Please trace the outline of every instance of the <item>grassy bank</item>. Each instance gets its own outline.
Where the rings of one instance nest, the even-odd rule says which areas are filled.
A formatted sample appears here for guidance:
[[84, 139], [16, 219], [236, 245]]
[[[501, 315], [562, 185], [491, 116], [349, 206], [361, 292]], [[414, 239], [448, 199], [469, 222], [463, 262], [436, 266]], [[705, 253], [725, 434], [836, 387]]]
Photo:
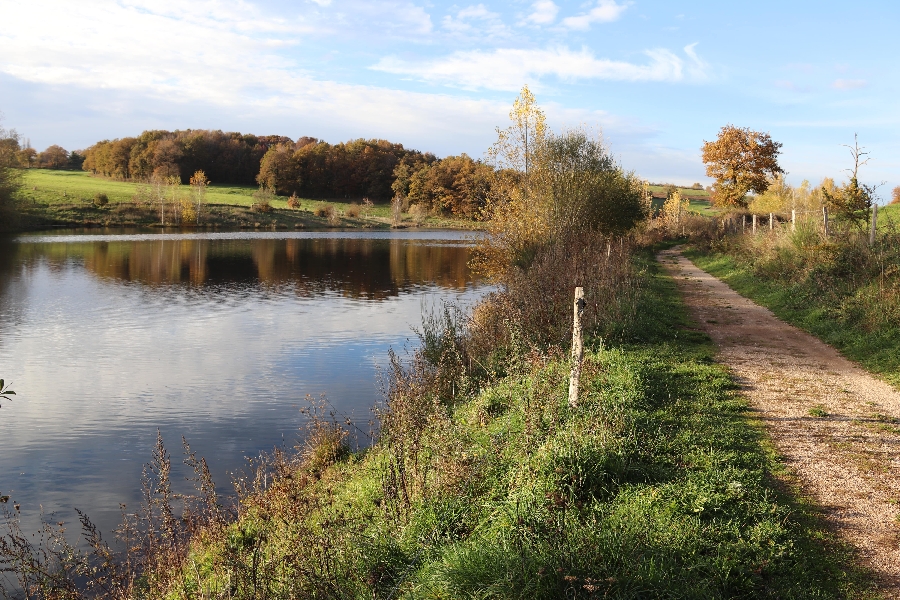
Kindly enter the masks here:
[[[691, 328], [672, 281], [660, 274], [648, 256], [639, 260], [643, 282], [637, 323], [615, 339], [588, 341], [580, 407], [571, 410], [566, 403], [568, 363], [563, 355], [509, 351], [510, 373], [452, 396], [458, 400], [446, 403], [429, 394], [415, 368], [394, 378], [391, 404], [382, 408], [383, 437], [370, 451], [352, 454], [342, 444], [340, 430], [324, 421], [313, 428], [309, 443], [295, 459], [279, 455], [246, 482], [236, 523], [209, 527], [194, 542], [186, 558], [163, 585], [171, 598], [400, 598], [872, 598], [865, 576], [849, 565], [848, 554], [817, 522], [814, 509], [788, 491], [792, 488], [724, 368], [713, 363], [711, 341]], [[463, 390], [470, 384], [462, 378], [453, 383]]]
[[736, 236], [702, 250], [694, 248], [687, 254], [701, 268], [722, 279], [738, 292], [769, 308], [781, 318], [817, 336], [838, 349], [846, 356], [900, 388], [900, 237], [895, 230], [882, 232], [875, 247], [870, 248], [860, 236], [835, 236], [830, 240], [824, 240], [814, 231], [801, 227], [795, 235], [787, 231], [775, 234]]
[[[32, 230], [57, 226], [156, 226], [160, 222], [159, 209], [141, 200], [141, 184], [93, 177], [87, 172], [28, 169], [23, 172], [23, 189], [20, 195], [21, 218], [19, 228]], [[271, 202], [272, 212], [261, 212], [253, 209], [255, 187], [212, 184], [207, 190], [201, 224], [205, 225], [231, 228], [244, 227], [308, 227], [315, 228], [338, 227], [388, 227], [391, 223], [390, 207], [386, 204], [376, 204], [367, 210], [357, 202], [300, 198], [297, 206], [289, 209], [286, 197], [275, 197]], [[404, 225], [448, 228], [471, 228], [478, 225], [468, 220], [433, 216], [418, 220], [404, 214]], [[110, 203], [104, 206], [93, 206], [96, 194], [105, 194]], [[337, 217], [330, 219], [321, 213], [326, 206], [333, 207]], [[180, 195], [189, 196], [190, 186], [181, 186]]]

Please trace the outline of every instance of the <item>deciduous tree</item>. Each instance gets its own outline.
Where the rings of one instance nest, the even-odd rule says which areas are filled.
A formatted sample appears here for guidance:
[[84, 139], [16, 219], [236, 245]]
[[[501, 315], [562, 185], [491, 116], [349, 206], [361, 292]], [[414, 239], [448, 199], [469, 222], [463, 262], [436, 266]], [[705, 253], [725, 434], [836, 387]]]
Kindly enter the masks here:
[[511, 127], [498, 131], [498, 139], [487, 154], [495, 170], [487, 210], [490, 219], [489, 234], [479, 244], [473, 266], [490, 277], [501, 279], [510, 267], [527, 268], [540, 250], [575, 235], [622, 234], [646, 216], [647, 208], [641, 182], [617, 164], [599, 138], [580, 128], [555, 134], [547, 130], [543, 112], [538, 108], [530, 91], [525, 87], [510, 111]]
[[[5, 155], [0, 155], [0, 231], [12, 228], [15, 220], [14, 199], [21, 186], [21, 175], [20, 170], [15, 168], [5, 159]], [[13, 153], [11, 158], [15, 158], [15, 151], [18, 150], [19, 137], [15, 130], [8, 130], [0, 126], [0, 153], [8, 151]]]
[[706, 175], [715, 179], [713, 190], [713, 201], [720, 206], [747, 206], [746, 194], [751, 191], [761, 194], [767, 190], [771, 179], [784, 171], [777, 162], [782, 144], [773, 140], [768, 133], [757, 132], [750, 129], [728, 125], [722, 127], [716, 140], [711, 142], [704, 141], [702, 148], [702, 158], [706, 166]]
[[294, 150], [292, 145], [280, 144], [269, 149], [262, 159], [259, 173], [257, 177], [257, 183], [266, 188], [273, 190], [278, 194], [288, 195], [297, 191], [300, 187], [298, 163], [294, 158]]
[[876, 197], [876, 187], [859, 183], [858, 176], [859, 168], [868, 162], [868, 152], [863, 148], [859, 146], [855, 135], [853, 146], [846, 145], [850, 150], [853, 161], [853, 167], [847, 170], [850, 175], [849, 181], [844, 185], [836, 189], [829, 190], [823, 186], [822, 192], [825, 198], [825, 202], [836, 218], [861, 226], [869, 220], [871, 209]]
[[59, 169], [68, 167], [69, 152], [59, 145], [51, 145], [44, 151], [39, 154], [39, 161], [42, 166], [53, 169]]
[[203, 170], [199, 170], [194, 173], [190, 180], [190, 184], [193, 196], [196, 203], [196, 211], [195, 218], [197, 223], [199, 224], [201, 219], [201, 212], [203, 201], [204, 203], [207, 188], [210, 184], [210, 183]]

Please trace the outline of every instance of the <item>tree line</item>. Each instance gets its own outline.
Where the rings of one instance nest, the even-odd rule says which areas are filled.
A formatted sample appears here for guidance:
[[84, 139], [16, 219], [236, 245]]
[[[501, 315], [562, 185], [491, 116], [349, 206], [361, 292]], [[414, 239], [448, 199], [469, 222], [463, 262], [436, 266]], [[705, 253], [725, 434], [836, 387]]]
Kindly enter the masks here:
[[83, 169], [97, 175], [116, 179], [146, 181], [154, 177], [179, 177], [185, 185], [192, 174], [202, 169], [214, 183], [253, 185], [259, 172], [260, 162], [269, 149], [280, 144], [293, 143], [290, 138], [276, 135], [266, 136], [207, 130], [151, 130], [142, 132], [139, 136], [97, 142], [85, 150]]
[[359, 139], [333, 144], [311, 137], [301, 137], [295, 141], [285, 136], [265, 136], [204, 130], [167, 131], [144, 131], [140, 136], [101, 141], [84, 150], [83, 169], [101, 176], [125, 180], [148, 181], [154, 178], [179, 177], [184, 184], [192, 173], [203, 170], [211, 181], [220, 184], [259, 185], [278, 194], [320, 198], [369, 198], [375, 201], [385, 201], [399, 196], [406, 206], [419, 205], [430, 212], [476, 217], [486, 201], [492, 170], [487, 165], [464, 154], [440, 159], [431, 153], [405, 148], [402, 144], [380, 139]]
[[84, 161], [84, 156], [76, 151], [69, 152], [64, 148], [55, 144], [40, 152], [33, 148], [27, 140], [23, 144], [22, 136], [14, 130], [0, 129], [0, 164], [5, 168], [39, 168], [80, 170]]

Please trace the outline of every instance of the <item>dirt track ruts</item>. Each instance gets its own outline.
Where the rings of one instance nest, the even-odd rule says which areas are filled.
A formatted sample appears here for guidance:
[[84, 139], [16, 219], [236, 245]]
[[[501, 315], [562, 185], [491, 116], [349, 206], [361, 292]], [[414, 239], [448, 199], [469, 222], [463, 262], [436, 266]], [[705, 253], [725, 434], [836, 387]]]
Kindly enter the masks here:
[[696, 267], [676, 248], [659, 253], [659, 261], [676, 282], [698, 327], [710, 335], [718, 347], [717, 360], [730, 368], [789, 469], [795, 474], [805, 492], [823, 508], [826, 519], [840, 536], [859, 550], [860, 561], [880, 578], [880, 589], [889, 597], [900, 597], [900, 402], [900, 394], [889, 385], [877, 379], [849, 361], [824, 342], [778, 319], [772, 312], [743, 297], [721, 281]]

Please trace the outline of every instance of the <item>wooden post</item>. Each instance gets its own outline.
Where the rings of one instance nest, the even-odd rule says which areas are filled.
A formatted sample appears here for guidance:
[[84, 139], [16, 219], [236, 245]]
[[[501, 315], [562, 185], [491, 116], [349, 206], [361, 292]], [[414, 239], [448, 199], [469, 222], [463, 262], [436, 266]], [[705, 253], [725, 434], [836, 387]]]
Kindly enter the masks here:
[[824, 235], [826, 239], [829, 237], [829, 227], [828, 210], [827, 206], [823, 206], [823, 215]]
[[752, 218], [752, 233], [756, 235], [757, 229], [757, 215], [753, 213]]
[[607, 244], [607, 259], [609, 259], [611, 255], [611, 239]]
[[743, 214], [742, 217], [742, 233], [745, 233], [746, 231], [746, 214]]
[[796, 230], [796, 210], [792, 210], [791, 223], [791, 230], [794, 231]]
[[770, 212], [769, 217], [769, 228], [770, 232], [773, 231], [774, 227], [774, 224], [773, 213]]
[[584, 299], [584, 291], [583, 287], [575, 287], [574, 309], [572, 347], [572, 364], [568, 400], [570, 408], [575, 408], [578, 403], [579, 387], [583, 356], [583, 336], [581, 320], [586, 303]]
[[873, 204], [872, 211], [871, 223], [869, 235], [869, 245], [872, 246], [875, 244], [876, 236], [877, 225], [878, 205]]

